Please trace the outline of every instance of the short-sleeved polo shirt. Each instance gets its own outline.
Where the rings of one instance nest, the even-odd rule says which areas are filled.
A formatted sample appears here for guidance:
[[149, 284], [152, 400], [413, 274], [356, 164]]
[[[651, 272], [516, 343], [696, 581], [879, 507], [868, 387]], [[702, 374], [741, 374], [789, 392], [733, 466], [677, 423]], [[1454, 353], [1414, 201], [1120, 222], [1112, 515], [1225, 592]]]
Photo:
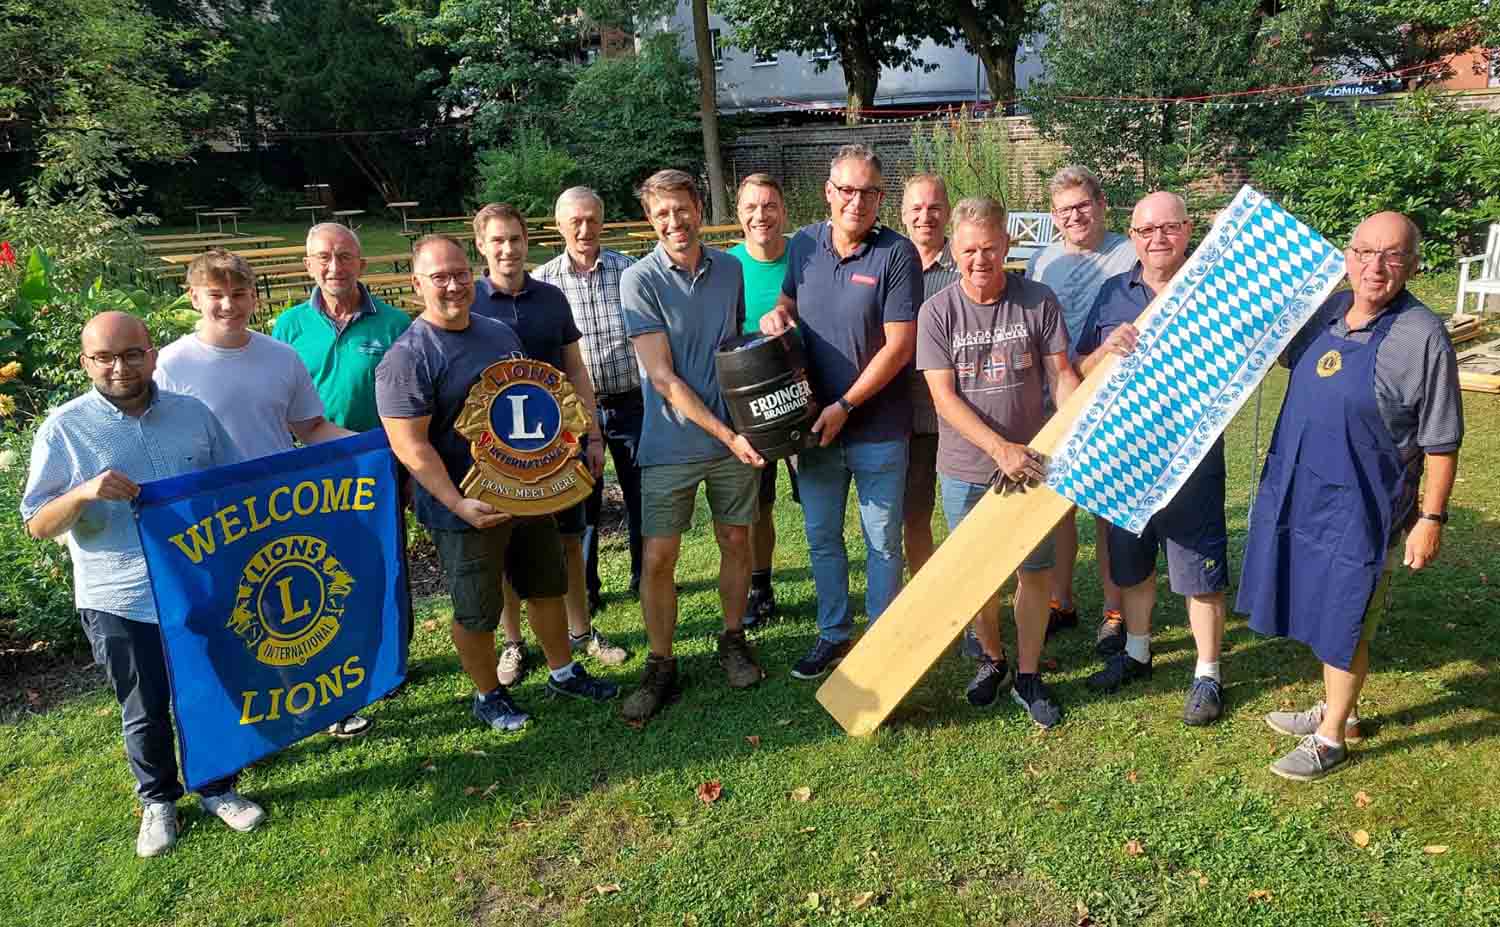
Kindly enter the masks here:
[[[726, 253], [705, 245], [697, 268], [690, 272], [675, 265], [659, 243], [656, 249], [623, 272], [620, 285], [626, 332], [632, 339], [654, 332], [666, 333], [675, 373], [721, 421], [729, 422], [728, 409], [719, 386], [715, 358], [719, 345], [739, 335], [745, 313], [743, 275], [740, 263]], [[641, 466], [709, 461], [729, 455], [726, 445], [681, 414], [657, 391], [642, 365], [640, 375], [645, 411], [636, 459]]]
[[[93, 389], [54, 410], [36, 431], [31, 450], [30, 468], [20, 507], [23, 521], [28, 521], [49, 503], [108, 469], [115, 470], [140, 483], [239, 462], [243, 457], [227, 431], [204, 403], [190, 396], [163, 390], [152, 384], [153, 400], [141, 417], [126, 415]], [[72, 564], [76, 608], [107, 612], [135, 622], [157, 623], [157, 613], [130, 501], [97, 500], [87, 503], [66, 536]]]
[[327, 315], [321, 291], [314, 289], [311, 298], [278, 316], [272, 331], [272, 338], [291, 346], [301, 358], [323, 403], [326, 417], [339, 426], [359, 433], [381, 427], [375, 400], [375, 371], [386, 352], [410, 324], [410, 318], [403, 312], [376, 298], [361, 284], [361, 302], [359, 312], [340, 330]]
[[1373, 335], [1375, 322], [1389, 312], [1398, 314], [1376, 355], [1374, 388], [1379, 411], [1405, 464], [1421, 453], [1455, 453], [1463, 441], [1464, 427], [1456, 354], [1442, 320], [1405, 288], [1376, 317], [1359, 329], [1350, 331], [1344, 318], [1353, 302], [1353, 292], [1346, 290], [1332, 295], [1293, 340], [1281, 360], [1291, 368], [1319, 335], [1331, 328], [1334, 335], [1366, 344]]
[[[832, 224], [826, 221], [801, 228], [788, 243], [788, 270], [782, 291], [796, 301], [798, 322], [807, 351], [810, 383], [820, 407], [837, 402], [885, 344], [885, 323], [915, 323], [923, 295], [923, 274], [917, 250], [908, 239], [887, 227], [876, 225], [851, 255], [842, 258], [833, 247]], [[847, 443], [905, 439], [912, 430], [911, 381], [899, 374], [877, 393], [852, 412], [838, 439]]]
[[567, 298], [559, 287], [536, 279], [526, 273], [519, 291], [511, 295], [497, 288], [487, 275], [476, 281], [474, 303], [470, 312], [508, 324], [520, 338], [527, 356], [563, 371], [563, 348], [582, 339]]

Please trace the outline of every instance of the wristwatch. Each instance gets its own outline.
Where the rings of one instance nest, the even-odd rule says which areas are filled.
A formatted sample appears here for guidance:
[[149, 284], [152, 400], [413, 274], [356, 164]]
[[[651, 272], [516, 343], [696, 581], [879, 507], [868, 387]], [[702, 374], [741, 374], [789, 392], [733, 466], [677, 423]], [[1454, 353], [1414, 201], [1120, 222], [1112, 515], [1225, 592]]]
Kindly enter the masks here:
[[1449, 513], [1445, 512], [1435, 514], [1424, 512], [1418, 517], [1422, 520], [1436, 521], [1441, 525], [1446, 525], [1449, 520]]
[[856, 407], [844, 397], [840, 396], [836, 401], [846, 414], [850, 414]]

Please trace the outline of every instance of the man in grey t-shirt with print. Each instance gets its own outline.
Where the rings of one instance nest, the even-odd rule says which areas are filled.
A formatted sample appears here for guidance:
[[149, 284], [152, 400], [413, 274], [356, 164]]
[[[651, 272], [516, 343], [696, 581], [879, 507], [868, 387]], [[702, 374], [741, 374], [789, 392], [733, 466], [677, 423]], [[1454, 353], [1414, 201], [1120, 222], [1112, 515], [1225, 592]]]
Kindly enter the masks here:
[[732, 688], [754, 686], [764, 677], [742, 630], [750, 577], [749, 527], [756, 517], [761, 458], [746, 438], [727, 426], [728, 410], [718, 384], [715, 357], [719, 345], [739, 334], [746, 311], [742, 267], [732, 256], [701, 244], [702, 200], [693, 177], [679, 170], [662, 170], [651, 176], [640, 189], [641, 204], [660, 240], [655, 250], [622, 272], [620, 288], [625, 325], [641, 369], [645, 416], [636, 458], [641, 468], [643, 559], [641, 602], [650, 650], [640, 688], [625, 700], [626, 720], [644, 722], [681, 694], [673, 644], [678, 612], [674, 577], [683, 533], [690, 527], [699, 483], [704, 484], [720, 552], [719, 587], [725, 629], [718, 639], [718, 657]]
[[[919, 314], [916, 365], [928, 380], [939, 417], [938, 467], [944, 511], [952, 531], [998, 479], [1020, 482], [1044, 477], [1041, 459], [1026, 446], [1046, 422], [1045, 391], [1065, 401], [1080, 382], [1069, 361], [1067, 337], [1056, 298], [1047, 287], [1002, 270], [1009, 244], [1004, 206], [986, 197], [962, 200], [954, 210], [952, 248], [961, 279], [924, 304]], [[1038, 673], [1047, 620], [1047, 594], [1054, 555], [1050, 536], [1020, 565], [1015, 598], [1019, 670], [1011, 687], [1011, 695], [1042, 728], [1058, 724], [1062, 712]], [[977, 706], [990, 705], [1012, 678], [1000, 643], [998, 590], [975, 618], [975, 631], [983, 652], [977, 674], [967, 689], [968, 700]]]

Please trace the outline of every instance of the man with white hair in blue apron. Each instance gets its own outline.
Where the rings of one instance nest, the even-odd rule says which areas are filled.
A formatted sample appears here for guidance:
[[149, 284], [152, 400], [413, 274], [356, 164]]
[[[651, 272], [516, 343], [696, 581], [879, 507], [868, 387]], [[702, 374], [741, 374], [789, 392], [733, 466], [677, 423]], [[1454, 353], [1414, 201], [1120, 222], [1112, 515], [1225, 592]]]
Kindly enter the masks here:
[[[1356, 230], [1345, 253], [1351, 290], [1333, 294], [1281, 357], [1292, 372], [1253, 508], [1237, 605], [1257, 632], [1293, 638], [1309, 645], [1322, 664], [1325, 699], [1306, 711], [1272, 711], [1265, 720], [1276, 731], [1300, 738], [1298, 746], [1269, 767], [1276, 775], [1301, 782], [1320, 778], [1348, 762], [1347, 743], [1361, 739], [1356, 706], [1369, 666], [1369, 641], [1382, 614], [1391, 572], [1398, 563], [1419, 571], [1437, 557], [1464, 430], [1455, 356], [1441, 320], [1404, 287], [1419, 263], [1419, 233], [1412, 221], [1399, 213], [1383, 212], [1366, 219]], [[1418, 492], [1424, 468], [1426, 487]]]

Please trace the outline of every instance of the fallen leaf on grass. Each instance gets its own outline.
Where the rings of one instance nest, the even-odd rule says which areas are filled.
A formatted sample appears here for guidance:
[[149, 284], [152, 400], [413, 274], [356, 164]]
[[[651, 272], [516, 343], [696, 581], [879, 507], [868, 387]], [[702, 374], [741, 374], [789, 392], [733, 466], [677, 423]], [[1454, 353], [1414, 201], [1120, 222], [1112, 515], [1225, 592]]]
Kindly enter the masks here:
[[1128, 856], [1137, 857], [1143, 855], [1145, 851], [1143, 846], [1137, 839], [1132, 839], [1127, 841], [1124, 847], [1124, 851]]
[[803, 803], [809, 802], [812, 796], [812, 790], [807, 786], [803, 786], [792, 790], [789, 796], [792, 800]]
[[1206, 875], [1200, 875], [1198, 878], [1198, 884], [1200, 888], [1207, 888], [1210, 881]]
[[710, 780], [699, 785], [696, 793], [699, 800], [706, 804], [712, 804], [718, 800], [722, 792], [722, 784], [717, 780]]
[[434, 619], [429, 619], [422, 622], [422, 628], [424, 631], [431, 632], [436, 630], [438, 626], [438, 622]]
[[1273, 893], [1267, 889], [1257, 889], [1251, 891], [1248, 896], [1249, 900], [1254, 901], [1265, 901], [1270, 902], [1273, 898]]
[[638, 731], [643, 729], [645, 725], [644, 720], [632, 719], [627, 719], [623, 722], [629, 727]]
[[749, 735], [744, 739], [754, 748], [758, 748], [761, 742], [761, 739], [759, 735]]
[[464, 794], [467, 796], [472, 796], [478, 794], [480, 790], [477, 787], [471, 786], [464, 789]]
[[818, 829], [814, 826], [808, 826], [802, 828], [797, 832], [800, 834], [808, 834], [813, 833]]
[[1361, 829], [1356, 831], [1352, 835], [1352, 839], [1355, 845], [1361, 848], [1368, 847], [1371, 839], [1370, 834], [1365, 830]]
[[1449, 622], [1445, 624], [1445, 629], [1452, 631], [1457, 629], [1457, 623]]
[[94, 715], [101, 717], [106, 717], [114, 714], [116, 710], [109, 707], [103, 707], [96, 710]]
[[776, 722], [777, 726], [788, 726], [792, 723], [791, 719], [783, 719]]
[[875, 899], [875, 892], [867, 891], [857, 895], [850, 901], [850, 908], [853, 910], [860, 910], [868, 906]]
[[1356, 792], [1354, 799], [1355, 806], [1361, 809], [1366, 808], [1372, 803], [1372, 799], [1366, 791], [1361, 790]]
[[1448, 852], [1449, 847], [1445, 845], [1427, 845], [1423, 847], [1423, 853], [1430, 855], [1441, 855]]
[[1137, 784], [1139, 781], [1139, 773], [1133, 769], [1127, 772], [1125, 777], [1127, 782], [1131, 784]]
[[621, 891], [621, 886], [617, 883], [609, 883], [595, 885], [595, 891], [598, 895], [603, 896], [611, 895]]
[[816, 910], [821, 907], [821, 896], [816, 892], [809, 892], [806, 897], [805, 904], [809, 909]]

